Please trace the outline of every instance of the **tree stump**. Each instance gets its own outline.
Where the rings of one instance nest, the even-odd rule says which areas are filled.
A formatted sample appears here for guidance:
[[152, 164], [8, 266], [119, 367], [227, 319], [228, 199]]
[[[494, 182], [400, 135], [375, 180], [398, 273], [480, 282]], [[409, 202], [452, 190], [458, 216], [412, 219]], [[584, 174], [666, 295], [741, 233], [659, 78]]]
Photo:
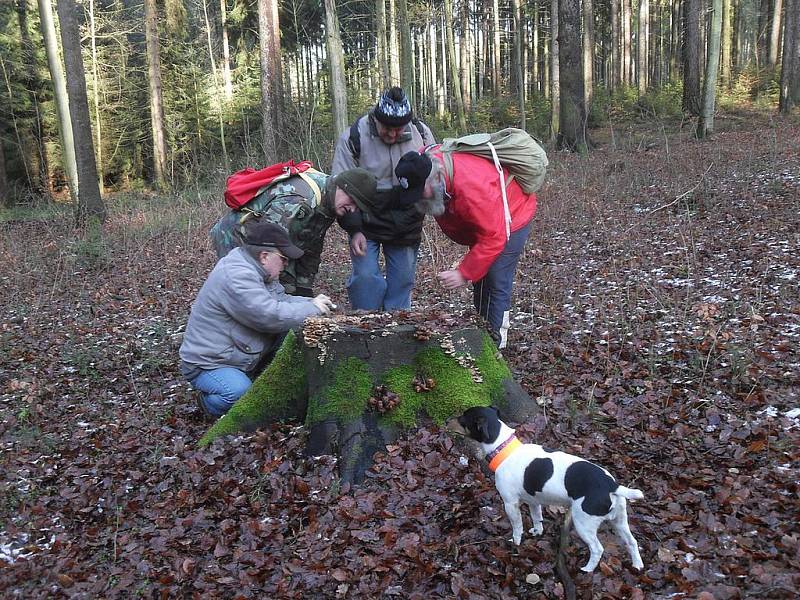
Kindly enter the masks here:
[[273, 361], [239, 402], [205, 434], [200, 443], [204, 445], [220, 435], [257, 428], [275, 420], [290, 417], [302, 418], [309, 429], [307, 455], [335, 454], [339, 457], [340, 476], [343, 482], [357, 483], [362, 481], [375, 453], [396, 439], [402, 430], [417, 426], [421, 420], [431, 420], [440, 425], [472, 406], [496, 404], [510, 421], [523, 421], [535, 413], [536, 405], [515, 380], [490, 337], [475, 320], [440, 312], [424, 313], [398, 312], [308, 319], [297, 337], [290, 333]]

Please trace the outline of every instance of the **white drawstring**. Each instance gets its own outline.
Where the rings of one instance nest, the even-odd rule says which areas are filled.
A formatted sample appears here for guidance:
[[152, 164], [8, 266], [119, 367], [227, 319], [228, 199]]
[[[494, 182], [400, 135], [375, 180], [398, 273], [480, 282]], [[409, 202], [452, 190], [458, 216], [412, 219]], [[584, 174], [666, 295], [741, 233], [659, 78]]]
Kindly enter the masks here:
[[495, 166], [498, 173], [503, 201], [504, 214], [505, 220], [506, 237], [507, 241], [510, 239], [511, 216], [509, 207], [507, 197], [504, 173], [494, 146], [491, 142], [486, 142], [492, 153]]

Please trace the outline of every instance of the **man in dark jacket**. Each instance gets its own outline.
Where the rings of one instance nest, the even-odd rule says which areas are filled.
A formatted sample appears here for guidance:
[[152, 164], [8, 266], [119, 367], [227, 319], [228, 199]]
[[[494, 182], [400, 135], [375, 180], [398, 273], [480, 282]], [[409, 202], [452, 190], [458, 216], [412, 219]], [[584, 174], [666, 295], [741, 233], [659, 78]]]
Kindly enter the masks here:
[[[402, 205], [397, 201], [395, 189], [399, 184], [393, 170], [404, 153], [436, 142], [428, 126], [414, 118], [409, 101], [402, 89], [395, 87], [384, 92], [375, 107], [342, 133], [336, 145], [332, 169], [332, 176], [354, 167], [362, 167], [376, 176], [378, 191], [371, 212], [353, 215], [340, 222], [350, 235], [350, 251], [353, 270], [346, 286], [353, 309], [376, 310], [408, 309], [411, 303], [411, 291], [414, 285], [417, 255], [424, 216], [412, 205]], [[382, 248], [386, 269], [385, 275], [380, 271], [379, 260]]]

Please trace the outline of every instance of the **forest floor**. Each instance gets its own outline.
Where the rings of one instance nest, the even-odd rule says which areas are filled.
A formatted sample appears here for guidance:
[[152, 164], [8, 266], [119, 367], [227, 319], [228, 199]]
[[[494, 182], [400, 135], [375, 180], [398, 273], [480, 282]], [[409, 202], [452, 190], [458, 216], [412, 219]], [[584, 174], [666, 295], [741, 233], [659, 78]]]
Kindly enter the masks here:
[[[74, 238], [68, 218], [0, 223], [0, 595], [7, 598], [512, 598], [562, 598], [565, 590], [553, 572], [560, 514], [547, 510], [544, 534], [513, 547], [499, 495], [472, 458], [463, 461], [449, 436], [434, 426], [415, 430], [378, 457], [363, 486], [341, 488], [331, 459], [303, 459], [305, 429], [293, 422], [217, 442], [202, 452], [194, 444], [205, 430], [190, 389], [179, 377], [177, 351], [190, 304], [214, 261], [206, 231], [224, 209], [220, 194], [188, 189], [180, 202], [129, 193], [112, 200], [103, 238]], [[608, 467], [624, 485], [643, 489], [646, 498], [629, 507], [631, 527], [641, 546], [645, 569], [635, 572], [624, 549], [610, 533], [602, 536], [606, 554], [595, 574], [582, 574], [587, 549], [573, 533], [566, 558], [580, 598], [795, 598], [800, 585], [800, 414], [800, 127], [796, 122], [737, 115], [717, 120], [720, 132], [708, 141], [692, 140], [687, 128], [620, 127], [593, 132], [602, 145], [585, 158], [551, 150], [551, 170], [528, 247], [518, 269], [508, 363], [542, 411], [517, 431], [522, 439], [574, 452]], [[445, 293], [434, 277], [462, 253], [429, 223], [421, 250], [415, 308], [468, 309], [470, 292]], [[331, 231], [319, 286], [345, 307], [344, 283], [349, 264], [342, 234]]]

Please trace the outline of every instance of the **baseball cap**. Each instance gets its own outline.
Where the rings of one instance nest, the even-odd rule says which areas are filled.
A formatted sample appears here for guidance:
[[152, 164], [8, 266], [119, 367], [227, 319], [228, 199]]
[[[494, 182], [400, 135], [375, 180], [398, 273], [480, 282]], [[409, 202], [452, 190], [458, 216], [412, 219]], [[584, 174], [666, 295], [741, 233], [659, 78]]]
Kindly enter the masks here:
[[255, 246], [267, 248], [274, 248], [278, 250], [285, 256], [290, 259], [299, 259], [305, 252], [293, 244], [292, 244], [285, 229], [278, 224], [262, 220], [251, 221], [246, 225], [244, 235], [244, 243]]

